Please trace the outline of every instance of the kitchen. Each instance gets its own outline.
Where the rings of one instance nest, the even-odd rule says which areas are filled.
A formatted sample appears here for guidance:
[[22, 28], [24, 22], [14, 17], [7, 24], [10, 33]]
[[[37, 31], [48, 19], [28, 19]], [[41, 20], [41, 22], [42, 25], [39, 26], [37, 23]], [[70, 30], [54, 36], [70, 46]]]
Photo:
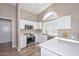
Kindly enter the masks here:
[[[71, 5], [70, 3], [67, 3], [68, 4], [64, 3], [62, 4], [62, 3], [54, 3], [53, 5], [52, 3], [42, 3], [42, 4], [39, 4], [39, 3], [19, 3], [18, 5], [17, 4], [0, 4], [1, 9], [0, 9], [0, 14], [2, 16], [1, 19], [5, 19], [5, 20], [11, 19], [12, 22], [12, 27], [11, 27], [11, 25], [9, 26], [10, 28], [13, 28], [11, 29], [10, 33], [12, 33], [12, 35], [11, 34], [9, 34], [9, 32], [7, 33], [8, 29], [6, 28], [2, 28], [5, 27], [6, 25], [2, 27], [1, 23], [2, 24], [2, 22], [0, 22], [0, 25], [1, 25], [2, 29], [1, 29], [2, 31], [1, 32], [4, 31], [4, 33], [2, 34], [2, 33], [0, 35], [3, 35], [0, 37], [0, 40], [1, 40], [0, 42], [3, 41], [4, 42], [2, 45], [4, 44], [6, 46], [5, 48], [1, 46], [2, 49], [0, 50], [0, 53], [3, 53], [5, 56], [6, 54], [4, 53], [4, 50], [5, 50], [5, 52], [7, 52], [8, 55], [11, 55], [11, 52], [13, 52], [13, 54], [15, 54], [15, 55], [23, 55], [24, 56], [25, 55], [25, 56], [52, 56], [55, 55], [55, 56], [71, 56], [74, 55], [75, 56], [75, 55], [79, 55], [78, 53], [78, 50], [79, 48], [78, 45], [79, 43], [78, 42], [79, 42], [79, 33], [78, 32], [79, 32], [79, 26], [78, 25], [79, 25], [79, 20], [78, 19], [79, 19], [79, 15], [78, 15], [79, 14], [79, 8], [78, 8], [79, 4], [78, 3], [76, 4], [76, 3], [72, 3]], [[6, 35], [9, 34], [8, 36], [10, 37], [8, 37], [6, 36], [4, 37], [5, 34], [6, 32]], [[7, 44], [7, 46], [5, 44], [9, 42], [12, 42], [10, 44]], [[5, 37], [7, 37], [8, 39], [5, 39]], [[19, 11], [16, 13], [16, 11]], [[3, 22], [3, 24], [6, 24]], [[8, 40], [8, 39], [11, 39], [11, 40]], [[13, 12], [12, 14], [11, 12]], [[4, 42], [4, 41], [6, 41], [6, 42]], [[8, 47], [10, 45], [10, 47]], [[17, 52], [19, 53], [17, 54]], [[8, 27], [8, 24], [7, 27]], [[5, 30], [2, 30], [5, 29]], [[5, 39], [5, 40], [2, 39]], [[32, 6], [34, 6], [32, 7]], [[61, 12], [61, 11], [63, 11]], [[18, 14], [16, 15], [16, 14]], [[8, 48], [10, 48], [8, 49]], [[3, 50], [3, 49], [5, 49]], [[9, 50], [9, 49], [11, 49]], [[73, 49], [71, 50], [71, 49]], [[17, 6], [17, 7], [16, 6]], [[4, 13], [5, 12], [5, 13]], [[17, 17], [16, 17], [17, 16]], [[3, 34], [4, 34], [4, 35]], [[3, 38], [2, 38], [3, 37]], [[5, 44], [4, 44], [5, 43]], [[8, 51], [7, 50], [8, 50]], [[68, 51], [68, 52], [67, 51]], [[66, 53], [67, 52], [67, 53]], [[48, 53], [48, 54], [47, 53]], [[2, 54], [1, 55], [2, 55]]]
[[[42, 18], [42, 21], [37, 20], [39, 21], [32, 20], [34, 19], [34, 18], [30, 20], [24, 19], [26, 18], [20, 19], [19, 23], [20, 29], [20, 46], [18, 50], [19, 51], [24, 48], [26, 48], [30, 46], [36, 44], [34, 45], [38, 45], [41, 49], [41, 56], [62, 56], [66, 55], [64, 56], [69, 55], [79, 55], [77, 52], [71, 52], [74, 51], [75, 51], [76, 48], [73, 47], [73, 44], [75, 47], [77, 43], [78, 45], [79, 43], [77, 42], [79, 37], [77, 31], [78, 31], [77, 27], [79, 21], [76, 19], [75, 21], [74, 18], [73, 12], [70, 12], [73, 14], [68, 14], [64, 16], [64, 15], [59, 17], [59, 16], [56, 12], [52, 11], [49, 11], [49, 12], [40, 15]], [[65, 51], [66, 47], [68, 48], [68, 45], [67, 45], [68, 43], [70, 47], [68, 51], [70, 51], [70, 49], [73, 49], [70, 53], [66, 53], [62, 51]], [[56, 4], [58, 8], [60, 8], [60, 7], [62, 4]], [[63, 6], [62, 10], [67, 12], [64, 8]], [[53, 50], [52, 48], [57, 48], [56, 49], [56, 51]], [[49, 10], [50, 7], [51, 9], [51, 6], [46, 10], [45, 11]], [[52, 47], [52, 45], [56, 45], [55, 44], [57, 45], [54, 47], [55, 46]], [[29, 41], [30, 44], [29, 45], [27, 41]], [[32, 18], [32, 16], [28, 16], [31, 18]], [[58, 42], [53, 42], [55, 41], [54, 40], [59, 42], [57, 43]], [[60, 49], [64, 49], [65, 50], [60, 51], [62, 50]], [[53, 51], [55, 53], [50, 53]], [[63, 44], [63, 43], [67, 43], [67, 44]], [[58, 10], [55, 11], [59, 12]], [[64, 45], [67, 47], [62, 46]], [[61, 52], [55, 52], [58, 51], [59, 51]], [[24, 17], [23, 14], [22, 17]], [[42, 15], [44, 16], [42, 17], [41, 15]], [[74, 5], [76, 4], [71, 4]], [[73, 30], [76, 29], [77, 29], [77, 30]], [[59, 54], [62, 53], [64, 54]], [[64, 3], [63, 5], [65, 5]], [[69, 8], [68, 10], [70, 10]], [[58, 6], [59, 5], [59, 7]]]

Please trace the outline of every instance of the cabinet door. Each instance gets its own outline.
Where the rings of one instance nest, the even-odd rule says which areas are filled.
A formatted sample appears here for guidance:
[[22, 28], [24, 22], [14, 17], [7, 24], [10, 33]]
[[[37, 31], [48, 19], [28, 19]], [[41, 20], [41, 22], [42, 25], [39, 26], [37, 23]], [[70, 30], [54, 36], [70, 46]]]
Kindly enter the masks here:
[[41, 56], [59, 56], [54, 53], [47, 50], [43, 48], [41, 48]]
[[36, 34], [35, 37], [35, 42], [37, 43], [41, 43], [47, 41], [47, 35], [40, 34]]
[[26, 36], [21, 36], [20, 45], [21, 48], [25, 48], [27, 43], [26, 42]]
[[25, 27], [25, 21], [23, 20], [19, 20], [19, 27], [20, 29], [24, 29]]
[[47, 35], [41, 35], [41, 43], [47, 41]]
[[65, 24], [64, 22], [65, 29], [71, 29], [71, 16], [66, 16], [65, 18], [64, 16], [64, 20]]
[[41, 34], [35, 34], [35, 43], [41, 43]]
[[57, 19], [57, 29], [65, 29], [65, 21], [64, 17], [61, 17]]

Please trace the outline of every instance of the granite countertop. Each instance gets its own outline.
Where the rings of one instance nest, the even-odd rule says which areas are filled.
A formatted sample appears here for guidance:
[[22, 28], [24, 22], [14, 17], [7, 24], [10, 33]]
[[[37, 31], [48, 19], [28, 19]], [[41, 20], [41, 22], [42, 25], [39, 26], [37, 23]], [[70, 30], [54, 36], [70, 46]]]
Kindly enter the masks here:
[[39, 44], [39, 46], [52, 52], [54, 52], [58, 54], [58, 55], [65, 56], [79, 56], [79, 42], [77, 41], [71, 40], [71, 39], [57, 38], [58, 37], [51, 39], [41, 44]]

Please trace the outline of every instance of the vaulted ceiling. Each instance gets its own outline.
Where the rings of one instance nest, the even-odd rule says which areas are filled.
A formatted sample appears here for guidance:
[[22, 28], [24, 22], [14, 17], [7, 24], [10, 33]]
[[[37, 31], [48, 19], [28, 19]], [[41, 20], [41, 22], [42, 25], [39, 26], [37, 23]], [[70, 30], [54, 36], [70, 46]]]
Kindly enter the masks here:
[[51, 5], [53, 4], [51, 3], [20, 3], [19, 5], [21, 6], [19, 7], [25, 10], [34, 14], [37, 15], [44, 11], [46, 9]]

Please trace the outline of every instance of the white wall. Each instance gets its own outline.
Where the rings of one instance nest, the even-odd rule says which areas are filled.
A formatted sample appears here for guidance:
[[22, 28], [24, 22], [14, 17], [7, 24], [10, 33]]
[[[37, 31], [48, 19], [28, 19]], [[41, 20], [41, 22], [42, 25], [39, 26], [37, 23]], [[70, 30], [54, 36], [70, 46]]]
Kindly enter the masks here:
[[16, 6], [11, 5], [8, 3], [0, 3], [0, 18], [3, 18], [12, 20], [12, 33], [13, 31], [12, 36], [12, 47], [16, 47]]

